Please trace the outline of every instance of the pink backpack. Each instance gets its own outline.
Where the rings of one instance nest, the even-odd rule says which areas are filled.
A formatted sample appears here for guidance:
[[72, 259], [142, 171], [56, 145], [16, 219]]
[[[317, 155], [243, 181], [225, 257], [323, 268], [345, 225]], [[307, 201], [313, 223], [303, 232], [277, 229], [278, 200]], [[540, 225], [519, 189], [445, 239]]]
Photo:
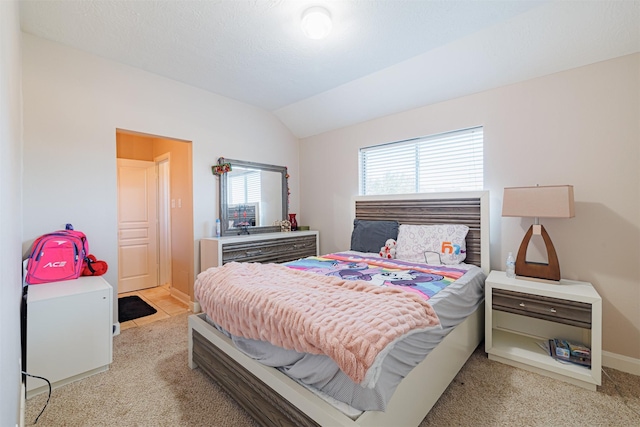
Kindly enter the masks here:
[[29, 284], [39, 284], [58, 281], [77, 279], [80, 275], [86, 258], [89, 252], [88, 242], [84, 233], [74, 230], [69, 223], [66, 230], [61, 230], [43, 235], [34, 241], [28, 261], [25, 281]]

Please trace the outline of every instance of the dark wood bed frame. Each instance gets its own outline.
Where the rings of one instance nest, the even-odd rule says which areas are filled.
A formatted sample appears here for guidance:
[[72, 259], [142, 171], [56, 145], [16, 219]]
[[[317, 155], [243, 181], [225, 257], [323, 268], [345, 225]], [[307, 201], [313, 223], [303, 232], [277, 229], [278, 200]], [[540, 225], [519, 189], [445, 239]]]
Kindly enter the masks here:
[[[242, 407], [254, 417], [261, 426], [405, 426], [418, 425], [433, 406], [482, 339], [484, 312], [482, 305], [478, 310], [456, 328], [400, 383], [385, 412], [365, 411], [355, 420], [350, 418], [301, 385], [275, 369], [262, 365], [238, 351], [227, 338], [206, 322], [204, 314], [195, 314], [189, 317], [189, 365], [192, 369], [198, 367], [209, 375]], [[355, 218], [377, 220], [394, 219], [403, 224], [463, 224], [468, 226], [466, 262], [480, 266], [488, 275], [489, 267], [488, 192], [444, 193], [387, 196], [362, 196], [355, 199], [354, 208]]]

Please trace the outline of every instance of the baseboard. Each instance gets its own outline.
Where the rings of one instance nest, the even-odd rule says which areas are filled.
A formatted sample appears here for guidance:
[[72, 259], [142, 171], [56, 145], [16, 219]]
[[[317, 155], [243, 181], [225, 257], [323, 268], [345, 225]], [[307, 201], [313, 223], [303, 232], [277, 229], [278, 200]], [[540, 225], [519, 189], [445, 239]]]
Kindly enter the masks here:
[[20, 393], [20, 406], [19, 423], [19, 427], [24, 427], [25, 425], [26, 400], [26, 387], [25, 383], [21, 382]]
[[189, 305], [190, 301], [189, 300], [189, 296], [173, 287], [172, 288], [171, 286], [170, 291], [171, 296], [186, 304], [187, 305]]
[[196, 314], [201, 312], [201, 307], [199, 303], [200, 302], [194, 301], [190, 303], [190, 308], [193, 313]]
[[[90, 376], [103, 372], [108, 371], [110, 365], [104, 365], [76, 375], [66, 378], [50, 383], [53, 390], [76, 381], [81, 380]], [[26, 396], [27, 400], [32, 398], [32, 397], [42, 393], [46, 393], [49, 389], [48, 384], [44, 383], [42, 380], [38, 380], [41, 385], [35, 388], [27, 389]]]
[[116, 336], [120, 334], [121, 333], [120, 322], [117, 322], [113, 324], [113, 336]]
[[603, 350], [602, 355], [602, 365], [608, 367], [628, 373], [640, 376], [640, 359], [630, 357], [609, 352]]
[[196, 301], [191, 301], [188, 295], [172, 287], [170, 288], [171, 296], [186, 304], [193, 313], [198, 313], [201, 311], [200, 304]]

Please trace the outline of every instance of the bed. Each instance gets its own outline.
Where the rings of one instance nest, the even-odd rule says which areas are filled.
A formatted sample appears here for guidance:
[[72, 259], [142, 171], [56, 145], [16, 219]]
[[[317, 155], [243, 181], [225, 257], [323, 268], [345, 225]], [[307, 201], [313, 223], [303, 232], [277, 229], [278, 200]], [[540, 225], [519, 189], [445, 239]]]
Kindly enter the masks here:
[[[433, 406], [483, 338], [483, 304], [457, 326], [401, 381], [386, 407], [385, 411], [366, 410], [356, 417], [347, 415], [305, 387], [278, 370], [258, 363], [237, 349], [228, 337], [209, 323], [204, 314], [191, 315], [189, 319], [189, 365], [192, 369], [198, 367], [213, 378], [246, 410], [262, 425], [329, 426], [417, 426]], [[467, 253], [465, 263], [477, 265], [487, 274], [489, 269], [488, 192], [469, 193], [445, 193], [387, 196], [364, 196], [354, 199], [354, 218], [364, 220], [396, 220], [401, 224], [464, 224], [470, 228], [466, 238]]]

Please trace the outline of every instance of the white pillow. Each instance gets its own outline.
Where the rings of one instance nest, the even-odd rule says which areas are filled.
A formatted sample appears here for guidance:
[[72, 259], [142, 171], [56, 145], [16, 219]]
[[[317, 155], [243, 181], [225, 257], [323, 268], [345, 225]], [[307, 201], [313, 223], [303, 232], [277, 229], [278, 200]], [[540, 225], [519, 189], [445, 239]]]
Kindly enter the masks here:
[[449, 265], [458, 264], [464, 261], [466, 257], [466, 244], [465, 239], [469, 229], [467, 226], [458, 224], [428, 225], [416, 225], [400, 224], [398, 234], [396, 252], [396, 259], [409, 262], [433, 264], [445, 264]]

